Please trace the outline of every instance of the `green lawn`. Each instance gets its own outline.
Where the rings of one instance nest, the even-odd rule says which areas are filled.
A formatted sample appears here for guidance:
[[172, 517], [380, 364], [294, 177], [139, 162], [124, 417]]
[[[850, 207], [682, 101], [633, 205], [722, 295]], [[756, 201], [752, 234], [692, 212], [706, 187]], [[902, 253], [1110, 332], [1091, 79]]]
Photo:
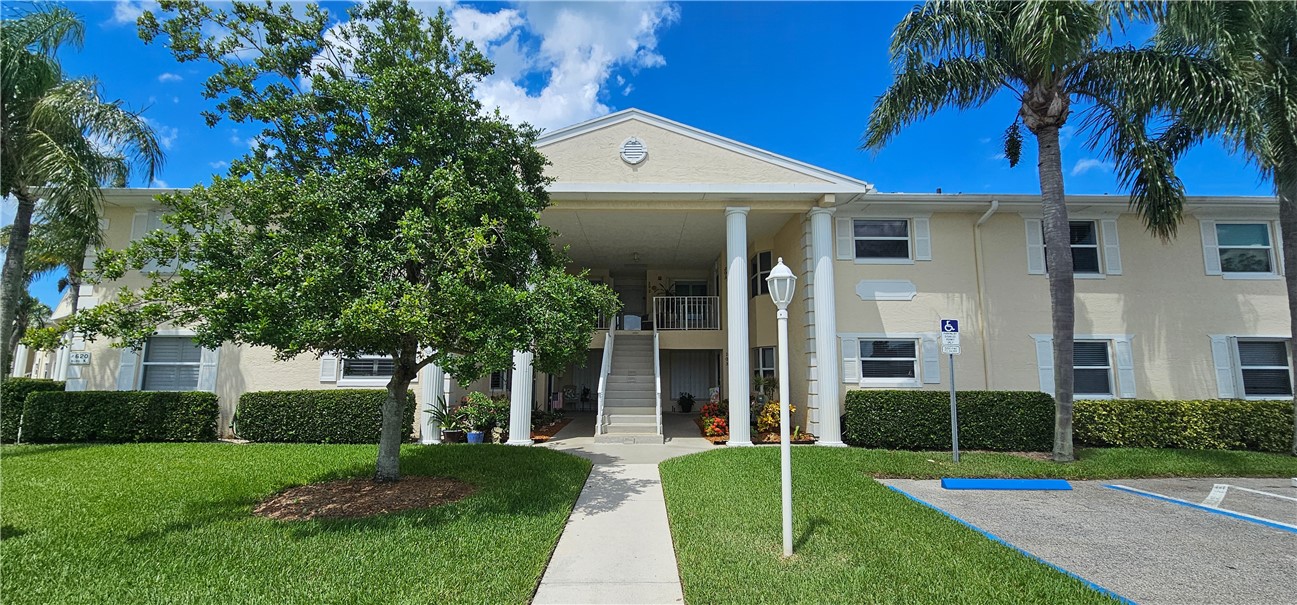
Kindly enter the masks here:
[[314, 445], [238, 445], [209, 443], [100, 446], [8, 446], [0, 449], [0, 519], [5, 537], [0, 544], [0, 603], [443, 603], [525, 603], [530, 599], [589, 470], [589, 461], [546, 449], [499, 446], [407, 446], [402, 453], [403, 473], [454, 477], [478, 486], [480, 491], [456, 504], [354, 521], [277, 522], [251, 516], [250, 509], [260, 499], [287, 486], [372, 473], [376, 449], [372, 446]]
[[873, 481], [872, 475], [927, 477], [952, 476], [999, 476], [1091, 478], [1184, 475], [1250, 475], [1297, 476], [1297, 458], [1273, 454], [1137, 450], [1082, 450], [1082, 462], [1064, 465], [992, 453], [965, 454], [960, 465], [951, 464], [949, 453], [900, 452], [839, 448], [793, 448], [795, 557], [781, 561], [778, 448], [718, 449], [662, 462], [660, 468], [686, 600], [691, 603], [779, 603], [856, 602], [879, 603], [1098, 603], [1110, 600], [1079, 582], [995, 542]]

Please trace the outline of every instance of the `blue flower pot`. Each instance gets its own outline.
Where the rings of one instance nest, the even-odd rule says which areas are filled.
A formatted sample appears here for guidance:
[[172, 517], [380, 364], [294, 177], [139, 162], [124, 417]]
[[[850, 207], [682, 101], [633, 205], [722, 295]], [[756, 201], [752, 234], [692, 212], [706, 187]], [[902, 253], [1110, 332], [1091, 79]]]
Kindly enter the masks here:
[[469, 431], [467, 434], [468, 443], [473, 444], [479, 444], [483, 443], [484, 437], [484, 432], [480, 431]]

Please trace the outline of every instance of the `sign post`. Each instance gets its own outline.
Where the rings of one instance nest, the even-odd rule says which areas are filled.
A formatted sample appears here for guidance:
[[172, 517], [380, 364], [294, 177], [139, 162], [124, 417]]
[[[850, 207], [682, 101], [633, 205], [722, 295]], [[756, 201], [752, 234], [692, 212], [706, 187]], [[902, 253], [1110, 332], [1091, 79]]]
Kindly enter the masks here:
[[960, 341], [958, 320], [949, 320], [943, 319], [940, 323], [940, 329], [942, 341], [942, 352], [949, 355], [950, 381], [950, 407], [952, 446], [952, 458], [955, 463], [960, 462], [955, 376], [954, 356], [960, 354]]

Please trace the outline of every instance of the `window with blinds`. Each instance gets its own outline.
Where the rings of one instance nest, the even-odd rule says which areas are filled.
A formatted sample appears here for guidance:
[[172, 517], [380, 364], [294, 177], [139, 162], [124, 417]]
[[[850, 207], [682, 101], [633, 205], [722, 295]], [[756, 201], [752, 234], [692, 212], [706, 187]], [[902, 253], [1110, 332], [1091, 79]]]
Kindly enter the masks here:
[[1216, 223], [1218, 251], [1221, 271], [1225, 273], [1274, 273], [1273, 248], [1270, 236], [1270, 227], [1268, 223]]
[[1113, 395], [1111, 357], [1109, 349], [1109, 341], [1074, 341], [1074, 393], [1078, 395]]
[[196, 390], [198, 386], [201, 357], [201, 348], [190, 336], [155, 336], [148, 339], [145, 346], [142, 367], [141, 390], [148, 391], [189, 391]]
[[390, 378], [394, 372], [394, 361], [389, 357], [361, 357], [363, 358], [344, 359], [342, 365], [342, 378]]
[[1237, 340], [1237, 351], [1244, 394], [1248, 396], [1289, 396], [1293, 394], [1291, 373], [1286, 342], [1275, 340], [1266, 341], [1250, 340]]
[[505, 371], [498, 371], [490, 373], [489, 389], [492, 391], [506, 391], [511, 388], [512, 376], [512, 369]]
[[909, 221], [904, 219], [898, 220], [854, 220], [854, 236], [855, 258], [860, 259], [910, 259]]
[[860, 340], [861, 379], [865, 380], [881, 378], [891, 379], [900, 378], [917, 378], [918, 350], [917, 340], [906, 339], [904, 340]]

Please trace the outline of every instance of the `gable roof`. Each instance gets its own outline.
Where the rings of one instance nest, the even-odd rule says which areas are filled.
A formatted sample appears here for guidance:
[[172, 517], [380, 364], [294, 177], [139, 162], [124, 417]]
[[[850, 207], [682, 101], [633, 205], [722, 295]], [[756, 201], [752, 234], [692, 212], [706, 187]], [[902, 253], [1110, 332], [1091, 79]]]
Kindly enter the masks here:
[[694, 140], [709, 144], [746, 157], [778, 166], [829, 183], [831, 188], [843, 193], [863, 193], [877, 191], [871, 183], [790, 158], [634, 108], [630, 108], [580, 123], [545, 133], [537, 139], [535, 146], [539, 148], [604, 128], [630, 121], [636, 121], [654, 126]]

